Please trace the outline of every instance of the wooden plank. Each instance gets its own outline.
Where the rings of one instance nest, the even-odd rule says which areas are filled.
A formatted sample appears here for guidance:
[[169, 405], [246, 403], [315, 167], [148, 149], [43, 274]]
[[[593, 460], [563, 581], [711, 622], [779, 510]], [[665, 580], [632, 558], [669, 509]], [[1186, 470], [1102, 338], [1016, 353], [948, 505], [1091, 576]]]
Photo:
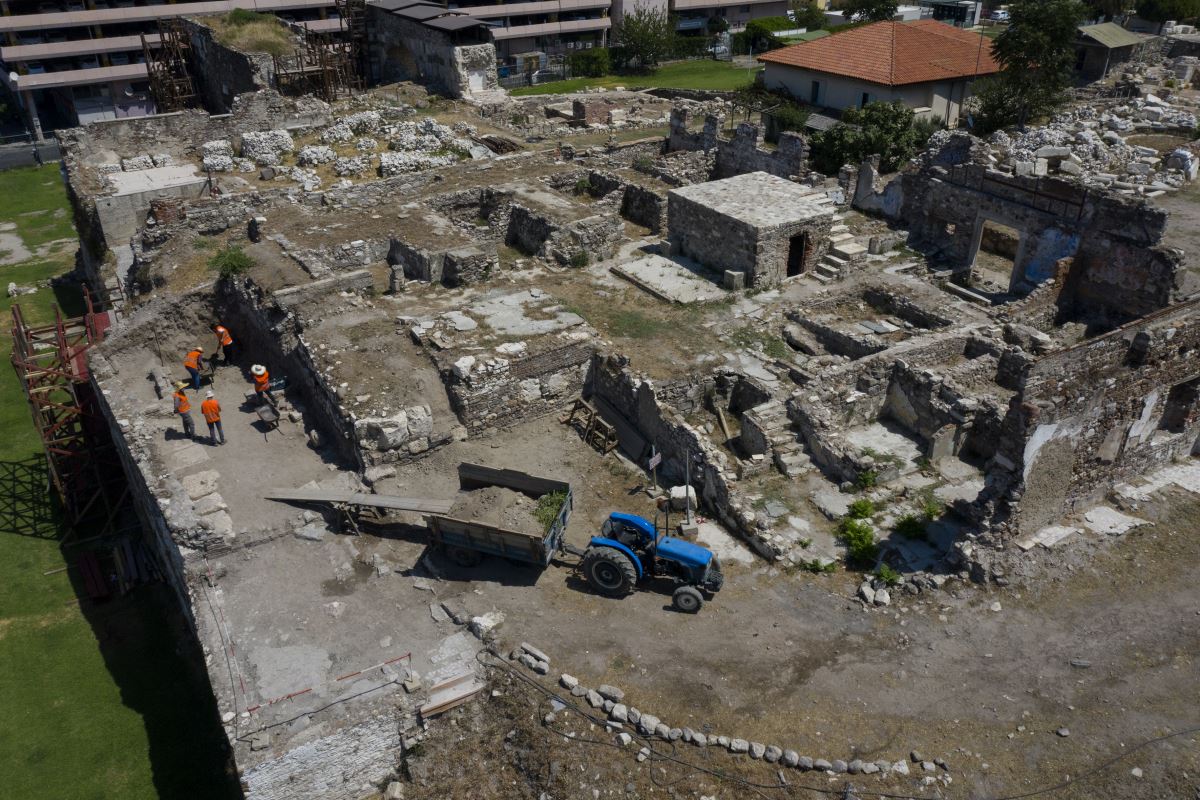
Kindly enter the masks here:
[[263, 498], [282, 501], [332, 503], [341, 503], [366, 507], [405, 510], [424, 513], [443, 514], [448, 513], [453, 505], [453, 501], [428, 498], [415, 498], [322, 490], [290, 489], [272, 489], [263, 494]]
[[478, 680], [474, 680], [468, 684], [450, 686], [445, 689], [430, 696], [429, 702], [420, 707], [420, 716], [424, 718], [441, 713], [464, 703], [485, 689], [486, 685]]

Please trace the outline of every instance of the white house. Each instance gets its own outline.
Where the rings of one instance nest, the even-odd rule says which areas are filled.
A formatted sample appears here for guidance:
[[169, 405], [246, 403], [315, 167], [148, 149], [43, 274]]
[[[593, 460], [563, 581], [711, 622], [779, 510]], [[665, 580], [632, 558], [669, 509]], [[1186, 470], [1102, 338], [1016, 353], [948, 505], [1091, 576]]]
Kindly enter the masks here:
[[949, 127], [957, 127], [963, 101], [969, 96], [972, 81], [997, 73], [1000, 67], [994, 58], [990, 39], [931, 19], [909, 22], [879, 22], [765, 53], [758, 59], [765, 64], [764, 83], [767, 89], [784, 89], [803, 102], [822, 107], [843, 110], [876, 101], [901, 101], [922, 116], [941, 118]]

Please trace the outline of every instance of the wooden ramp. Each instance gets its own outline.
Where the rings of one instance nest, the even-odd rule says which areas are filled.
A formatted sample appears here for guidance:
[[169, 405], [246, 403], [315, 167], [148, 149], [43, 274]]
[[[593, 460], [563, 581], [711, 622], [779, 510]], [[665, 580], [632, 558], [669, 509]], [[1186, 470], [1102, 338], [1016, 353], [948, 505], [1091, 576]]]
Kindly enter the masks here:
[[445, 514], [449, 512], [453, 504], [453, 500], [440, 500], [428, 498], [415, 498], [313, 489], [272, 489], [263, 494], [264, 498], [284, 502], [317, 503], [326, 503], [334, 505], [351, 506], [410, 511], [422, 513]]

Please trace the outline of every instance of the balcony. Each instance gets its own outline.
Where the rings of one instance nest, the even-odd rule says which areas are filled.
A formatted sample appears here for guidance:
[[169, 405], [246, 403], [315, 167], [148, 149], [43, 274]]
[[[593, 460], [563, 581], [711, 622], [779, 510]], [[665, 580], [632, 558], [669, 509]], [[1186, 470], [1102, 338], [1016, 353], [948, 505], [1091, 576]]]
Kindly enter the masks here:
[[[10, 65], [32, 60], [135, 51], [142, 51], [141, 36], [118, 36], [96, 39], [84, 39], [61, 42], [0, 47], [0, 61]], [[146, 34], [146, 41], [154, 47], [159, 43], [158, 33]]]
[[134, 64], [86, 69], [70, 70], [16, 76], [15, 82], [10, 74], [5, 79], [10, 88], [16, 91], [21, 91], [97, 84], [123, 80], [130, 81], [144, 80], [147, 76], [146, 64]]
[[550, 36], [581, 31], [596, 30], [605, 30], [611, 28], [611, 20], [606, 17], [592, 19], [545, 23], [492, 28], [491, 33], [497, 41], [516, 38], [540, 36]]
[[723, 7], [727, 8], [736, 6], [747, 5], [759, 5], [769, 3], [777, 3], [781, 5], [786, 5], [780, 0], [739, 0], [733, 4], [728, 0], [674, 0], [673, 6], [673, 10], [677, 11]]
[[193, 2], [119, 8], [31, 14], [0, 17], [0, 33], [76, 27], [133, 22], [148, 22], [162, 18], [200, 14], [224, 13], [237, 8], [268, 12], [312, 8], [332, 7], [332, 0], [210, 0], [206, 2]]
[[612, 0], [541, 0], [536, 2], [525, 2], [462, 6], [454, 9], [482, 19], [492, 19], [513, 16], [547, 14], [567, 12], [582, 9], [609, 8]]

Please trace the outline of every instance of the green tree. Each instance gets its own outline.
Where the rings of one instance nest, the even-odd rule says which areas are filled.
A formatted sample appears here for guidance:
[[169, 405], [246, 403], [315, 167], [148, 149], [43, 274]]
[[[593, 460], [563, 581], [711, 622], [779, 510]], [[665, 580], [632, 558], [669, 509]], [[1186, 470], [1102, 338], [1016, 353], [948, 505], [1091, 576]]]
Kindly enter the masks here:
[[1094, 15], [1098, 17], [1102, 17], [1106, 21], [1110, 21], [1117, 16], [1123, 14], [1131, 8], [1133, 0], [1083, 0], [1092, 13], [1088, 16]]
[[1171, 20], [1180, 21], [1188, 20], [1200, 16], [1200, 0], [1139, 0], [1136, 4], [1136, 12], [1138, 16], [1144, 19], [1161, 23]]
[[614, 34], [614, 39], [624, 50], [630, 61], [645, 69], [653, 68], [669, 55], [674, 44], [674, 30], [667, 9], [644, 5], [639, 2], [633, 9], [624, 14]]
[[847, 18], [856, 21], [885, 21], [893, 19], [897, 11], [899, 3], [892, 0], [845, 0], [841, 7]]
[[886, 172], [894, 171], [914, 155], [928, 137], [924, 130], [914, 126], [914, 113], [900, 101], [890, 103], [872, 102], [860, 109], [847, 109], [839, 123], [827, 131], [814, 137], [811, 142], [813, 163], [818, 170], [828, 175], [836, 174], [842, 165], [849, 163], [856, 165], [872, 155], [879, 154], [881, 169]]
[[752, 52], [756, 54], [781, 47], [783, 43], [775, 35], [769, 25], [760, 20], [752, 20], [746, 24], [744, 33], [747, 43]]
[[993, 52], [1002, 69], [998, 79], [1005, 84], [1004, 94], [1016, 105], [1016, 123], [1023, 127], [1030, 118], [1048, 112], [1061, 103], [1071, 80], [1071, 72], [1076, 56], [1074, 46], [1077, 25], [1088, 13], [1081, 0], [1015, 0], [1010, 5], [1010, 25], [993, 42]]
[[805, 28], [810, 31], [818, 30], [825, 26], [826, 20], [824, 13], [818, 8], [813, 0], [792, 0], [790, 7], [796, 28]]

